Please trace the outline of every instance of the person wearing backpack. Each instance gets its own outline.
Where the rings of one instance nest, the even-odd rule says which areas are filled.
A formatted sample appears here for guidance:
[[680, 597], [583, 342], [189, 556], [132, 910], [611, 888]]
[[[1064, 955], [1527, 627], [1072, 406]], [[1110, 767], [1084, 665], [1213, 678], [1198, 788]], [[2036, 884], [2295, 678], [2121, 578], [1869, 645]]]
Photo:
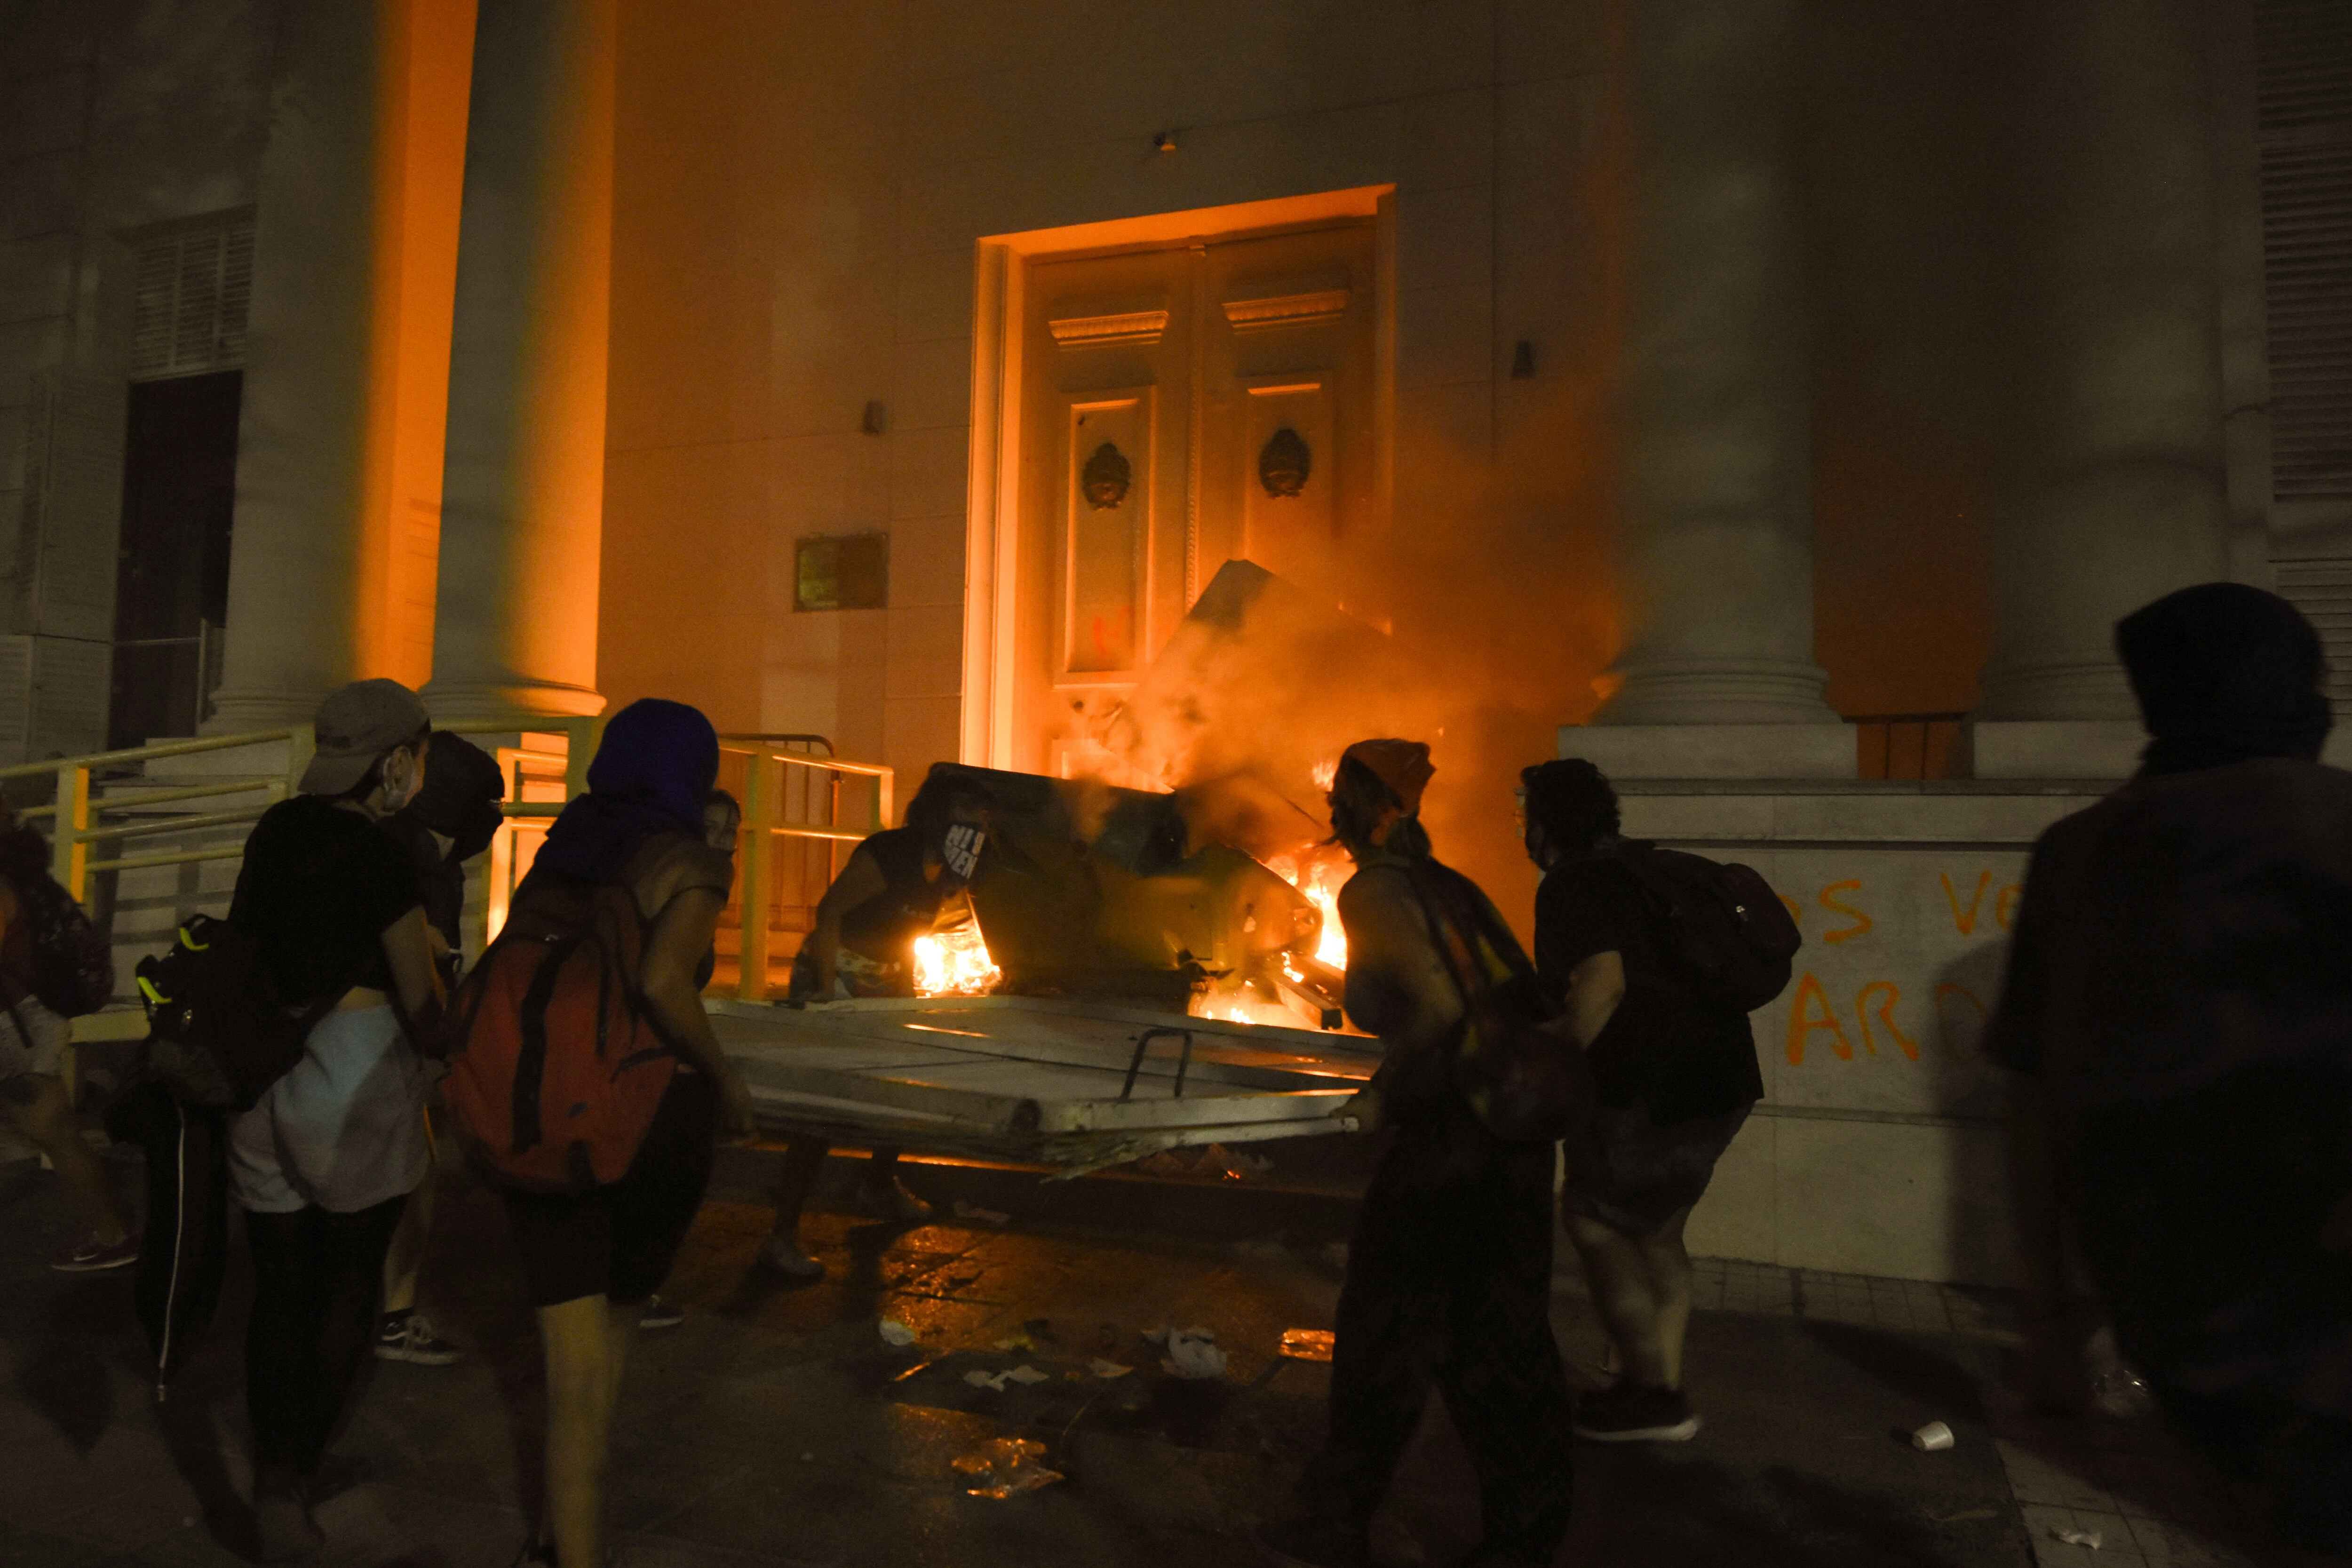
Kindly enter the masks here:
[[37, 831], [18, 822], [5, 799], [0, 799], [0, 1102], [16, 1130], [49, 1158], [69, 1205], [90, 1228], [88, 1236], [51, 1266], [61, 1272], [100, 1271], [135, 1263], [141, 1249], [100, 1163], [85, 1142], [61, 1073], [63, 1051], [70, 1037], [70, 1023], [41, 1000], [33, 891], [49, 882], [49, 845]]
[[247, 1398], [254, 1441], [254, 1508], [260, 1551], [266, 1561], [301, 1555], [322, 1542], [306, 1492], [372, 1342], [386, 1254], [408, 1197], [428, 1169], [422, 1110], [426, 1079], [415, 1041], [436, 1028], [443, 999], [415, 866], [379, 824], [415, 797], [426, 772], [431, 729], [421, 700], [404, 685], [382, 678], [348, 685], [325, 700], [315, 721], [316, 750], [294, 796], [268, 808], [248, 837], [227, 923], [256, 942], [280, 1005], [310, 1020], [299, 1056], [226, 1130], [229, 1187], [244, 1212], [256, 1282], [246, 1342]]
[[[1360, 1208], [1337, 1311], [1327, 1438], [1297, 1484], [1298, 1512], [1265, 1523], [1257, 1540], [1280, 1561], [1319, 1568], [1364, 1568], [1372, 1562], [1369, 1524], [1435, 1384], [1479, 1476], [1485, 1538], [1467, 1561], [1495, 1568], [1549, 1564], [1568, 1530], [1571, 1490], [1570, 1395], [1550, 1326], [1554, 1152], [1550, 1137], [1504, 1137], [1488, 1121], [1513, 1117], [1469, 1069], [1497, 1043], [1490, 1037], [1542, 1020], [1531, 964], [1476, 885], [1434, 860], [1416, 811], [1433, 769], [1423, 743], [1381, 739], [1350, 745], [1338, 766], [1328, 799], [1335, 835], [1359, 868], [1338, 899], [1349, 952], [1344, 1002], [1350, 1020], [1381, 1037], [1384, 1058], [1370, 1084], [1340, 1111], [1361, 1131], [1385, 1129], [1388, 1141]], [[1538, 1030], [1539, 1049], [1567, 1057], [1568, 1044]]]
[[[431, 738], [432, 764], [415, 797], [382, 825], [408, 853], [418, 872], [431, 944], [446, 988], [454, 989], [463, 967], [462, 918], [465, 901], [465, 863], [488, 849], [501, 823], [505, 780], [496, 759], [460, 735], [436, 729]], [[436, 1190], [431, 1164], [411, 1194], [386, 1258], [382, 1309], [373, 1352], [378, 1359], [430, 1366], [452, 1364], [465, 1352], [441, 1337], [415, 1306], [423, 1257], [430, 1230]], [[439, 1151], [429, 1108], [423, 1114], [428, 1151], [437, 1165]]]
[[520, 1562], [578, 1567], [606, 1563], [605, 1486], [613, 1412], [643, 1307], [662, 1283], [700, 1205], [719, 1132], [748, 1137], [753, 1125], [750, 1091], [714, 1037], [696, 977], [731, 887], [731, 860], [704, 841], [704, 806], [717, 777], [719, 742], [707, 718], [685, 704], [646, 698], [614, 716], [587, 773], [588, 791], [564, 806], [516, 894], [502, 934], [467, 978], [453, 1008], [445, 1099], [478, 1171], [502, 1194], [544, 1350], [547, 1395], [544, 1515]]
[[1664, 883], [1644, 858], [1656, 852], [1622, 838], [1617, 796], [1591, 762], [1567, 758], [1522, 772], [1526, 849], [1545, 875], [1537, 897], [1535, 959], [1538, 974], [1591, 1065], [1597, 1101], [1590, 1137], [1569, 1164], [1563, 1203], [1568, 1236], [1579, 1253], [1622, 1374], [1616, 1384], [1580, 1400], [1577, 1434], [1598, 1441], [1686, 1441], [1701, 1425], [1682, 1389], [1683, 1347], [1692, 1303], [1691, 1265], [1682, 1239], [1689, 1211], [1709, 1185], [1715, 1164], [1764, 1091], [1747, 1010], [1701, 987], [1682, 963], [1661, 906]]

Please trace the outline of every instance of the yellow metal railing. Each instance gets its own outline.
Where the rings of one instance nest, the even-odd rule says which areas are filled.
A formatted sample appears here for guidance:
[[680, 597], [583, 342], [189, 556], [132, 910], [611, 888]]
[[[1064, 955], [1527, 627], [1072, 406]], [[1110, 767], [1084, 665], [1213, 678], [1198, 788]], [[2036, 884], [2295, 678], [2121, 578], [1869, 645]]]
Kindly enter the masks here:
[[[743, 818], [736, 902], [741, 917], [736, 994], [741, 1000], [767, 1000], [777, 871], [775, 852], [779, 840], [798, 839], [826, 845], [826, 883], [832, 879], [835, 846], [855, 843], [889, 825], [894, 812], [894, 770], [887, 765], [848, 761], [831, 756], [831, 742], [814, 735], [740, 734], [721, 736], [722, 763], [741, 759]], [[860, 823], [844, 820], [845, 785], [863, 780], [866, 798]]]

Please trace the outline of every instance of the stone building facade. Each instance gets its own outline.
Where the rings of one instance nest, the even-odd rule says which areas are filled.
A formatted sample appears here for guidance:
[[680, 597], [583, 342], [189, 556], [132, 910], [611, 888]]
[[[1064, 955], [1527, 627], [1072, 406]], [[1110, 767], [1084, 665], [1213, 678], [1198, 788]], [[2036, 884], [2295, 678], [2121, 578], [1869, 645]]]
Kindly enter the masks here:
[[[2177, 584], [2222, 576], [2279, 585], [2315, 609], [2352, 671], [2345, 268], [2352, 235], [2352, 24], [2325, 0], [1965, 0], [1897, 7], [1851, 0], [915, 0], [854, 7], [781, 0], [5, 0], [0, 21], [0, 749], [24, 757], [95, 750], [161, 666], [179, 659], [160, 733], [282, 723], [347, 678], [394, 674], [449, 715], [580, 711], [655, 692], [699, 702], [726, 731], [811, 731], [909, 773], [943, 756], [1045, 770], [1092, 765], [1106, 719], [1221, 562], [1246, 555], [1391, 635], [1428, 669], [1437, 839], [1518, 911], [1533, 885], [1511, 842], [1510, 770], [1558, 749], [1594, 757], [1624, 783], [1633, 828], [1755, 858], [1805, 913], [1807, 977], [1758, 1023], [1774, 1088], [1696, 1227], [1714, 1251], [1827, 1268], [1979, 1279], [2000, 1274], [1989, 1077], [1971, 1052], [2032, 835], [2128, 770], [2137, 741], [2107, 629], [2121, 612]], [[177, 543], [153, 474], [200, 420], [152, 386], [234, 374], [234, 516]], [[165, 552], [217, 590], [169, 595], [129, 574]]]

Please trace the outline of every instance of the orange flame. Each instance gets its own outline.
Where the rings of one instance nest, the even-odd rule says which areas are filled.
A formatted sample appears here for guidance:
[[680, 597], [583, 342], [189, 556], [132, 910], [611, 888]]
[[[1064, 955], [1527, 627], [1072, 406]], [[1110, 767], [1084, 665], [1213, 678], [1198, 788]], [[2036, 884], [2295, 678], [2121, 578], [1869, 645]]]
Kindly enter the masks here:
[[1347, 963], [1347, 942], [1337, 907], [1339, 888], [1347, 879], [1349, 868], [1338, 858], [1316, 858], [1303, 862], [1290, 856], [1276, 856], [1265, 862], [1268, 868], [1299, 890], [1321, 915], [1320, 935], [1313, 957], [1324, 963], [1343, 971]]
[[1002, 970], [992, 962], [976, 921], [941, 933], [917, 937], [913, 945], [915, 991], [920, 996], [976, 995], [989, 994], [1002, 980]]

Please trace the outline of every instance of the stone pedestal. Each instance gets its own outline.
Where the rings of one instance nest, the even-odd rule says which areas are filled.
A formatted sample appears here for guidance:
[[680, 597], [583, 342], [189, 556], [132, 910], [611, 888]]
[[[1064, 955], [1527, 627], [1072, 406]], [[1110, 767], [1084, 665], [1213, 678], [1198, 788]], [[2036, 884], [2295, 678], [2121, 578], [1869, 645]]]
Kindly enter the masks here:
[[478, 11], [450, 376], [434, 679], [425, 697], [436, 714], [457, 718], [515, 713], [594, 714], [604, 700], [594, 689], [604, 446], [614, 85], [614, 0], [483, 0]]
[[1790, 0], [1643, 0], [1636, 7], [1634, 47], [1637, 100], [1632, 195], [1629, 338], [1625, 349], [1623, 500], [1634, 637], [1619, 667], [1625, 681], [1601, 716], [1603, 725], [1833, 724], [1813, 650], [1809, 395], [1785, 95], [1793, 72]]
[[2192, 0], [2077, 0], [2032, 8], [2022, 108], [2012, 121], [2032, 133], [2019, 147], [2021, 209], [2017, 219], [2014, 468], [1997, 528], [1995, 653], [1984, 670], [1981, 718], [1998, 721], [2129, 721], [2137, 713], [2112, 648], [2112, 625], [2130, 610], [2179, 586], [2226, 576], [2228, 563], [2208, 95]]

